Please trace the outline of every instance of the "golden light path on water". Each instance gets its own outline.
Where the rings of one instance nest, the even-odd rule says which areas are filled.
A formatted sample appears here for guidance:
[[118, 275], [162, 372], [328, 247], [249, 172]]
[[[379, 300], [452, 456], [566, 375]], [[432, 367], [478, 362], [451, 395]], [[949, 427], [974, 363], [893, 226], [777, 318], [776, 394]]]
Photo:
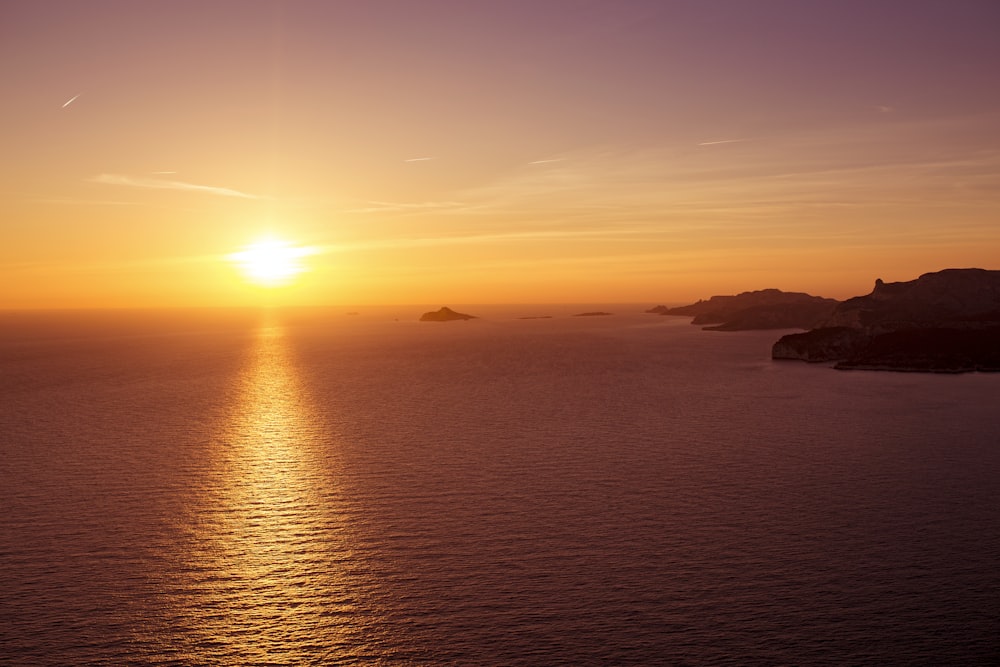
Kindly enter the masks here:
[[302, 386], [282, 326], [271, 321], [260, 325], [240, 377], [232, 417], [215, 444], [213, 468], [205, 486], [204, 501], [197, 511], [188, 568], [194, 571], [197, 589], [187, 596], [185, 615], [198, 639], [189, 648], [193, 658], [224, 664], [307, 664], [342, 659], [362, 653], [372, 636], [368, 580], [356, 547], [344, 491], [337, 478], [336, 448]]

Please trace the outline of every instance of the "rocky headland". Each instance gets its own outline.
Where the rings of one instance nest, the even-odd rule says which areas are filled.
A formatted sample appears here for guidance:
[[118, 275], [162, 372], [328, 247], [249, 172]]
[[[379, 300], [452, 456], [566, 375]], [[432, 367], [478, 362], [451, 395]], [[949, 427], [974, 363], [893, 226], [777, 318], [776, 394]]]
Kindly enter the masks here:
[[475, 316], [457, 312], [447, 307], [443, 307], [436, 311], [425, 312], [419, 319], [419, 321], [444, 322], [448, 321], [478, 319]]
[[1000, 271], [979, 269], [948, 269], [925, 274], [913, 281], [889, 283], [878, 280], [870, 294], [849, 299], [837, 305], [829, 316], [817, 323], [811, 331], [783, 336], [772, 348], [772, 358], [801, 360], [811, 362], [836, 362], [835, 368], [938, 372], [1000, 371]]
[[715, 296], [686, 306], [670, 308], [659, 306], [646, 311], [665, 315], [693, 317], [692, 324], [703, 325], [705, 330], [732, 331], [763, 329], [786, 329], [791, 328], [810, 329], [830, 316], [839, 302], [835, 300], [796, 292], [786, 292], [776, 289], [756, 290], [735, 295]]

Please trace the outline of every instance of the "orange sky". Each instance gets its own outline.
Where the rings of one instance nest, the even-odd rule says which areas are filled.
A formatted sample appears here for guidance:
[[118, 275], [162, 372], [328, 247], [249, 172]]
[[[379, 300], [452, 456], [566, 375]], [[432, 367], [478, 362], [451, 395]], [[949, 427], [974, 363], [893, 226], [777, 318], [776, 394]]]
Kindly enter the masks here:
[[[0, 309], [288, 304], [559, 302], [683, 302], [718, 294], [773, 287], [842, 298], [869, 291], [875, 279], [904, 280], [947, 267], [1000, 268], [1000, 91], [996, 83], [1000, 5], [994, 2], [757, 2], [579, 1], [155, 2], [7, 2], [0, 6], [0, 141]], [[227, 257], [266, 233], [312, 249], [298, 281], [266, 289], [249, 283]]]

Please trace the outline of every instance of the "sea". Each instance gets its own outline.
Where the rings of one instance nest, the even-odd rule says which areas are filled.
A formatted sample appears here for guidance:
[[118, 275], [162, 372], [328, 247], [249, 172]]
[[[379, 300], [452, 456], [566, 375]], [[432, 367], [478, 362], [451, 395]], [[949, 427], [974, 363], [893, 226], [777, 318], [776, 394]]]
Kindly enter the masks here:
[[1000, 665], [1000, 374], [945, 375], [856, 371], [770, 359], [771, 344], [786, 331], [708, 332], [682, 318], [643, 313], [648, 304], [450, 306], [478, 320], [419, 323], [418, 316], [439, 306], [261, 310], [21, 312], [0, 314], [0, 665]]

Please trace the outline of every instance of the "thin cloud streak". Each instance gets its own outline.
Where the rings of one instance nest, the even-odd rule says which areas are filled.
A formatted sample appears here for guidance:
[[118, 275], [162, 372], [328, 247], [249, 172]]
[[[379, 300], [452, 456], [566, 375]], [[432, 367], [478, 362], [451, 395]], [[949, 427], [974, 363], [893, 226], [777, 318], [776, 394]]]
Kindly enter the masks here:
[[697, 144], [699, 146], [708, 146], [724, 144], [739, 143], [750, 141], [749, 139], [728, 139], [724, 140], [719, 140], [702, 142]]
[[65, 109], [67, 107], [80, 97], [82, 93], [74, 96], [64, 103], [61, 108]]
[[417, 162], [433, 160], [436, 158], [432, 157], [418, 157], [416, 158], [404, 159], [403, 162]]
[[259, 199], [260, 197], [237, 190], [228, 188], [195, 184], [186, 182], [162, 179], [140, 178], [117, 174], [101, 174], [90, 179], [90, 182], [113, 185], [149, 189], [172, 190], [195, 192], [199, 192], [221, 196], [248, 199]]
[[126, 260], [104, 260], [71, 262], [59, 261], [43, 261], [8, 263], [0, 263], [0, 268], [11, 269], [28, 272], [42, 272], [47, 274], [116, 271], [133, 271], [137, 269], [155, 270], [161, 267], [220, 263], [226, 261], [226, 255], [191, 255], [189, 256], [152, 257], [145, 257]]
[[99, 200], [77, 199], [43, 198], [36, 198], [27, 200], [32, 202], [46, 204], [73, 205], [96, 205], [119, 206], [124, 206], [139, 205], [141, 202], [122, 200]]

